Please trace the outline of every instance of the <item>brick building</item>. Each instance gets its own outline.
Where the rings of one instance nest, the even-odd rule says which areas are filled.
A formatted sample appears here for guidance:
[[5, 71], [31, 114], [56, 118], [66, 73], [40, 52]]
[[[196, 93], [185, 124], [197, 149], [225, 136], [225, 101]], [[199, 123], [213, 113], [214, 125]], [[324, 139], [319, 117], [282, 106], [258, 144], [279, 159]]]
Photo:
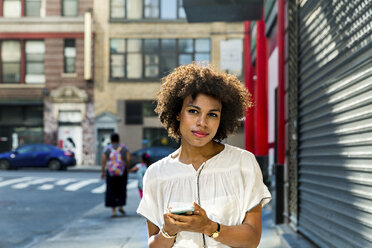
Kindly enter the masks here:
[[[74, 150], [78, 164], [93, 164], [94, 149], [91, 145], [94, 139], [94, 119], [93, 86], [91, 72], [89, 75], [89, 60], [84, 61], [84, 52], [89, 52], [83, 47], [88, 42], [84, 40], [85, 26], [85, 13], [90, 13], [93, 6], [93, 0], [0, 0], [0, 145], [0, 152], [15, 148], [24, 143], [48, 143], [67, 149]], [[68, 144], [68, 138], [72, 138], [73, 143]]]

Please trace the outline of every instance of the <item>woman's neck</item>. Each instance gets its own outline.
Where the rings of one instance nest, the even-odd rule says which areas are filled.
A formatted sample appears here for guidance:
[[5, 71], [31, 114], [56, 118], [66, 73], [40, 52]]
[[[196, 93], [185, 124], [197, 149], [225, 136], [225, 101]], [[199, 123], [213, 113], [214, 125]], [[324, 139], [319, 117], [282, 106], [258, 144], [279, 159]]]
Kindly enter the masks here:
[[197, 147], [185, 145], [181, 145], [179, 153], [177, 155], [179, 161], [186, 164], [192, 164], [196, 170], [200, 167], [202, 163], [206, 161], [222, 151], [224, 149], [224, 145], [221, 144], [214, 141], [211, 141], [206, 145], [202, 147]]

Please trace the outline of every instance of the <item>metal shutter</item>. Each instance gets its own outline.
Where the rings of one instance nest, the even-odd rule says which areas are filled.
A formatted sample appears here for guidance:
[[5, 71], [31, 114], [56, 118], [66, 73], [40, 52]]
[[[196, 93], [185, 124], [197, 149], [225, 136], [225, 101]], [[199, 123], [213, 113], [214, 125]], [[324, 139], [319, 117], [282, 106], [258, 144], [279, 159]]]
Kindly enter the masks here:
[[298, 2], [298, 101], [298, 153], [299, 201], [298, 230], [320, 247], [372, 247], [372, 0], [326, 0], [320, 1], [304, 0]]

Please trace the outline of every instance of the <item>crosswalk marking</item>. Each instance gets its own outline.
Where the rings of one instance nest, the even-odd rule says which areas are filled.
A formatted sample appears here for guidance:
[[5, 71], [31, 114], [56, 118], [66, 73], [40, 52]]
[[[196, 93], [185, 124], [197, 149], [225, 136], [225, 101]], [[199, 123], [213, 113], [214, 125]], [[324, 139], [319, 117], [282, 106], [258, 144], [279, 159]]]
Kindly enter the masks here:
[[44, 184], [39, 187], [37, 188], [40, 190], [49, 190], [54, 188], [54, 185], [52, 184]]
[[59, 180], [54, 184], [60, 186], [65, 185], [72, 182], [76, 182], [78, 180], [73, 178], [72, 178], [69, 178], [65, 179], [61, 179]]
[[81, 188], [93, 183], [97, 183], [101, 181], [98, 179], [88, 179], [86, 180], [85, 180], [72, 184], [68, 186], [63, 190], [68, 191], [75, 191]]
[[33, 179], [30, 177], [24, 177], [20, 178], [7, 180], [0, 182], [0, 187], [2, 187], [17, 183], [22, 182]]
[[44, 184], [42, 183], [53, 181], [56, 179], [52, 178], [41, 178], [39, 179], [38, 179], [22, 183], [18, 183], [18, 184], [12, 186], [12, 188], [21, 189], [25, 188], [31, 185]]
[[[57, 186], [65, 186], [64, 189], [65, 191], [69, 191], [71, 192], [76, 191], [91, 184], [95, 184], [99, 183], [99, 185], [92, 189], [90, 193], [96, 194], [100, 194], [105, 193], [106, 189], [106, 183], [99, 179], [90, 179], [68, 178], [63, 179], [51, 178], [25, 177], [13, 179], [6, 179], [0, 176], [0, 187], [10, 186], [11, 188], [18, 189], [24, 189], [30, 186], [34, 185], [38, 185], [37, 190], [47, 191], [49, 190], [56, 189]], [[138, 188], [138, 182], [134, 179], [130, 179], [129, 178], [127, 188], [129, 190]]]
[[104, 184], [92, 190], [91, 193], [98, 194], [104, 193], [106, 190], [106, 184]]

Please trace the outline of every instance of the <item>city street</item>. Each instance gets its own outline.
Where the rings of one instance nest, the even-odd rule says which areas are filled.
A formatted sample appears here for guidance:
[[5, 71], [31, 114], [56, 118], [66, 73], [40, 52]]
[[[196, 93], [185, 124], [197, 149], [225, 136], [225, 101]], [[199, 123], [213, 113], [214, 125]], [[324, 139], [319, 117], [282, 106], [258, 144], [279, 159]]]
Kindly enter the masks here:
[[[70, 223], [83, 215], [91, 209], [103, 202], [105, 186], [104, 181], [99, 178], [99, 172], [59, 171], [50, 171], [46, 169], [24, 169], [13, 171], [0, 171], [0, 247], [4, 248], [27, 247], [38, 243], [46, 238], [62, 231]], [[136, 189], [136, 181], [130, 178], [128, 188]], [[111, 212], [108, 209], [107, 216], [109, 217]]]
[[[24, 169], [15, 171], [0, 171], [0, 248], [7, 248], [23, 247], [28, 248], [83, 248], [88, 247], [93, 248], [104, 247], [147, 248], [147, 236], [145, 220], [136, 214], [136, 209], [140, 200], [137, 189], [137, 182], [134, 174], [130, 174], [128, 185], [128, 202], [125, 208], [126, 213], [123, 217], [111, 218], [111, 210], [103, 206], [105, 182], [99, 179], [99, 171], [79, 171], [75, 170], [65, 171], [50, 171], [46, 169]], [[272, 222], [270, 203], [263, 210], [263, 231], [259, 248], [277, 248], [282, 247], [279, 237]]]

